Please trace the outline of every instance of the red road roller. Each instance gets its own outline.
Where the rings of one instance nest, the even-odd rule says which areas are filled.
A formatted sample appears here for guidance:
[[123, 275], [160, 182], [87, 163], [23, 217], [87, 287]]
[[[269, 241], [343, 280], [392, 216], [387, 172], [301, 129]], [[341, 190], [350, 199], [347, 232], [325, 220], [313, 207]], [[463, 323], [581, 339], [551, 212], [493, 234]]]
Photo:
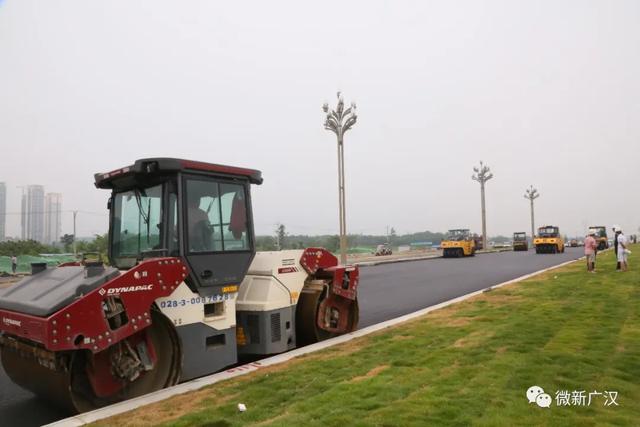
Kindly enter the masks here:
[[108, 206], [110, 212], [108, 266], [99, 260], [68, 263], [54, 268], [34, 264], [32, 275], [0, 291], [0, 346], [2, 365], [12, 381], [76, 414], [141, 395], [224, 369], [237, 363], [241, 355], [253, 357], [279, 353], [355, 330], [358, 323], [358, 268], [339, 264], [337, 258], [323, 248], [256, 253], [250, 193], [251, 184], [262, 184], [261, 173], [256, 170], [171, 158], [138, 159], [133, 165], [95, 175], [96, 188], [111, 190]]

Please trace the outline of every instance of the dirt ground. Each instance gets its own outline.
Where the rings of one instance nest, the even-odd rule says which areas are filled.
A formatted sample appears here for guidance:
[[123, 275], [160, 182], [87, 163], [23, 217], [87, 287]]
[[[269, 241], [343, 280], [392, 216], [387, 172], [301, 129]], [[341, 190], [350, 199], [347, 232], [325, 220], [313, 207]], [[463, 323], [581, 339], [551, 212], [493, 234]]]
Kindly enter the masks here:
[[23, 276], [12, 276], [10, 277], [0, 277], [0, 289], [5, 288], [18, 281], [22, 279]]

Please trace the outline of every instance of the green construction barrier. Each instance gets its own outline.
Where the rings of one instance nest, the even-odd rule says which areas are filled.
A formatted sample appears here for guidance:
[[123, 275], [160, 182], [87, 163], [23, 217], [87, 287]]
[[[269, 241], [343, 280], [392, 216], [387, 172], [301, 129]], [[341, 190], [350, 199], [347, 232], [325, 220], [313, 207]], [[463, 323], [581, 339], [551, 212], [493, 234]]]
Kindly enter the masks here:
[[[32, 255], [22, 255], [17, 257], [18, 261], [16, 273], [27, 273], [31, 272], [31, 263], [47, 263], [47, 265], [53, 267], [65, 262], [74, 261], [76, 258], [72, 255], [30, 256]], [[11, 258], [7, 256], [0, 256], [0, 273], [3, 272], [11, 273]]]

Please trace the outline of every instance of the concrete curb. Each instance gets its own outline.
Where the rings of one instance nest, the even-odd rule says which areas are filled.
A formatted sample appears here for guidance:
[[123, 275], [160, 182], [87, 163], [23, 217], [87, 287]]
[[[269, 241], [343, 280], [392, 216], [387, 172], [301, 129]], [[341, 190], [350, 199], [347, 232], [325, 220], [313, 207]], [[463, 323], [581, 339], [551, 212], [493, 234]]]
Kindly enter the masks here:
[[203, 387], [225, 380], [257, 371], [261, 368], [286, 362], [294, 358], [334, 346], [399, 324], [422, 316], [430, 312], [465, 300], [477, 295], [511, 284], [519, 282], [542, 273], [553, 270], [578, 261], [585, 258], [584, 257], [569, 261], [518, 277], [514, 279], [449, 300], [399, 317], [364, 328], [354, 332], [274, 356], [181, 384], [96, 410], [71, 417], [49, 424], [46, 426], [69, 427], [79, 426], [117, 415], [181, 394], [197, 390]]

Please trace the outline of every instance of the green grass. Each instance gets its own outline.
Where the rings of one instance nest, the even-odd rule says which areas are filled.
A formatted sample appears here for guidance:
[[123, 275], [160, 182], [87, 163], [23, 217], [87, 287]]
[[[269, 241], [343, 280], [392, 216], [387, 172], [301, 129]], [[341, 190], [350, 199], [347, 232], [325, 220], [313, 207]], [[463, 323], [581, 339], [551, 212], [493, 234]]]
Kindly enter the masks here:
[[[194, 393], [175, 397], [101, 423], [105, 425], [242, 426], [256, 424], [274, 426], [369, 426], [480, 425], [485, 426], [540, 425], [620, 426], [640, 424], [640, 268], [636, 264], [638, 246], [630, 258], [631, 270], [626, 273], [615, 273], [615, 261], [611, 252], [598, 256], [598, 274], [587, 274], [580, 262], [433, 312], [424, 317], [369, 336], [242, 377], [216, 384]], [[556, 407], [555, 396], [556, 390], [617, 391], [619, 406], [604, 407], [602, 398], [588, 406]], [[552, 407], [546, 410], [528, 402], [524, 393], [531, 385], [538, 385], [554, 398]], [[240, 402], [247, 405], [247, 411], [241, 414], [235, 406]]]

